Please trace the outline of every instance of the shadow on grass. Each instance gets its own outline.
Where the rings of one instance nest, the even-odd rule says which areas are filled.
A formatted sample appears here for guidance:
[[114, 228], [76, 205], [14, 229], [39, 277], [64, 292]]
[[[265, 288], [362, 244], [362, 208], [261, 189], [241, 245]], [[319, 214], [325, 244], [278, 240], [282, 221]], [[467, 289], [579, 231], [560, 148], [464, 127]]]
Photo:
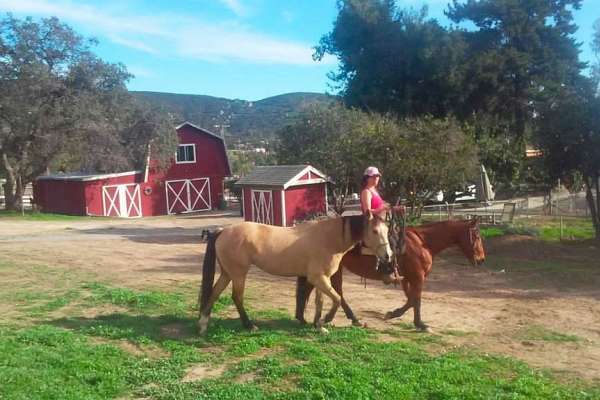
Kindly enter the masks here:
[[238, 318], [211, 318], [206, 336], [200, 336], [197, 329], [197, 320], [193, 318], [181, 317], [170, 315], [155, 316], [116, 313], [92, 318], [79, 317], [75, 318], [62, 318], [49, 322], [53, 325], [87, 335], [119, 340], [126, 340], [137, 343], [176, 341], [186, 344], [202, 343], [223, 344], [239, 335], [243, 336], [279, 333], [303, 336], [312, 330], [300, 325], [297, 321], [287, 318], [277, 318], [259, 319], [253, 320], [260, 330], [256, 332], [251, 332], [243, 328]]

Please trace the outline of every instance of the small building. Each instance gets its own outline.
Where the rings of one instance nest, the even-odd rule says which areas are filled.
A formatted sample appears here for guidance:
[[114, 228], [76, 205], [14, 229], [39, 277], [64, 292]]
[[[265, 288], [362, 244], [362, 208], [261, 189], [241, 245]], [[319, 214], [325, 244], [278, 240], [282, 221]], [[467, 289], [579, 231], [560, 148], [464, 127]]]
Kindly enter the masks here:
[[34, 187], [34, 201], [42, 211], [75, 215], [105, 216], [130, 218], [185, 213], [210, 210], [217, 207], [223, 196], [223, 179], [231, 173], [223, 139], [216, 134], [187, 122], [176, 127], [179, 145], [171, 165], [166, 169], [159, 169], [151, 159], [144, 171], [134, 171], [105, 174], [86, 174], [76, 173], [41, 176], [37, 178]]
[[245, 220], [280, 226], [293, 226], [296, 222], [311, 215], [327, 213], [327, 176], [310, 165], [279, 165], [277, 166], [258, 166], [250, 173], [239, 180], [236, 184], [242, 188], [242, 212]]

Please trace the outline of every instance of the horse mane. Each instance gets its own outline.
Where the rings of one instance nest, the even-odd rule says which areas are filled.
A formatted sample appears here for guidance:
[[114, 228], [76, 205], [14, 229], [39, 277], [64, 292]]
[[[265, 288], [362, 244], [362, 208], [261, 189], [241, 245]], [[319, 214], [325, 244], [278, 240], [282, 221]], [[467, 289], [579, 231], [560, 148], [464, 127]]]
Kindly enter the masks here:
[[343, 233], [344, 235], [346, 225], [349, 224], [351, 239], [355, 242], [359, 241], [363, 238], [363, 233], [366, 227], [365, 221], [365, 217], [362, 215], [355, 215], [351, 216], [342, 216], [342, 225]]

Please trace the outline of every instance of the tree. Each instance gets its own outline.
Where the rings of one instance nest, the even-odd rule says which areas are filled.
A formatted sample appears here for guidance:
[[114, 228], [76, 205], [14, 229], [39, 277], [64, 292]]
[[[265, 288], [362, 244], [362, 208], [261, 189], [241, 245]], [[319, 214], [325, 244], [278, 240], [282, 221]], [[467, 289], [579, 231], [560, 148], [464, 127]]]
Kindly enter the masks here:
[[510, 135], [518, 145], [517, 149], [524, 158], [526, 138], [531, 127], [537, 105], [545, 102], [564, 85], [573, 81], [585, 65], [578, 60], [579, 45], [572, 36], [578, 27], [573, 23], [572, 9], [580, 9], [581, 0], [542, 1], [518, 0], [453, 0], [446, 14], [456, 23], [469, 22], [475, 25], [476, 30], [463, 32], [468, 45], [468, 63], [465, 70], [463, 88], [467, 95], [458, 116], [464, 119], [481, 113], [493, 115], [506, 121]]
[[176, 138], [172, 123], [167, 130], [168, 116], [159, 112], [150, 112], [147, 107], [133, 101], [124, 84], [132, 77], [122, 65], [103, 62], [90, 52], [95, 40], [86, 40], [55, 18], [43, 19], [38, 23], [31, 19], [19, 20], [8, 14], [0, 23], [0, 137], [0, 171], [6, 175], [7, 181], [5, 185], [6, 208], [19, 209], [24, 187], [38, 176], [54, 168], [83, 170], [100, 172], [136, 166], [145, 161], [150, 142], [154, 150], [154, 156], [163, 159], [173, 154]]
[[582, 176], [587, 200], [595, 230], [596, 238], [600, 240], [600, 99], [596, 94], [596, 87], [590, 78], [582, 77], [573, 86], [565, 86], [540, 113], [538, 124], [538, 142], [544, 153], [544, 160], [551, 180], [555, 180], [569, 175], [578, 174]]
[[398, 11], [394, 0], [343, 0], [338, 2], [338, 15], [331, 32], [323, 36], [315, 52], [315, 58], [320, 59], [326, 54], [335, 55], [341, 64], [337, 73], [331, 73], [330, 77], [343, 96], [347, 105], [369, 111], [394, 114], [401, 117], [429, 114], [438, 117], [445, 117], [460, 100], [460, 68], [464, 46], [461, 35], [443, 28], [437, 21], [427, 18], [427, 7], [418, 12], [411, 10]]
[[328, 175], [332, 181], [331, 191], [335, 210], [340, 213], [343, 209], [349, 193], [356, 187], [354, 183], [359, 175], [360, 168], [365, 168], [362, 164], [360, 155], [361, 147], [357, 144], [360, 113], [355, 110], [348, 109], [339, 105], [333, 105], [328, 107], [313, 106], [301, 113], [296, 122], [278, 131], [278, 141], [277, 156], [279, 164], [311, 164]]
[[341, 213], [349, 193], [360, 190], [359, 183], [364, 169], [369, 165], [376, 165], [383, 170], [383, 196], [392, 203], [399, 197], [406, 197], [415, 214], [419, 215], [425, 199], [440, 190], [447, 190], [462, 186], [466, 179], [476, 172], [477, 151], [469, 133], [465, 133], [458, 122], [452, 119], [435, 119], [431, 117], [398, 120], [395, 116], [364, 112], [337, 106], [328, 108], [315, 108], [304, 114], [295, 124], [280, 132], [280, 146], [278, 153], [280, 163], [309, 163], [327, 173], [333, 181], [332, 194], [336, 211]]
[[600, 18], [595, 21], [594, 26], [594, 30], [592, 44], [592, 49], [596, 58], [595, 62], [592, 67], [593, 79], [594, 77], [597, 89], [600, 85]]

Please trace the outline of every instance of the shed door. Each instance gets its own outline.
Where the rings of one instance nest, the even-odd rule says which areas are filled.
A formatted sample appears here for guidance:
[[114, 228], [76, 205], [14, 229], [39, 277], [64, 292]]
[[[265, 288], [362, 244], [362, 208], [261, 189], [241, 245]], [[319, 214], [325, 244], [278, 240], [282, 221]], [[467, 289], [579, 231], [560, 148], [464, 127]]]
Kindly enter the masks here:
[[121, 185], [111, 185], [103, 186], [102, 190], [103, 194], [103, 210], [104, 216], [131, 218], [142, 217], [141, 205], [140, 188], [139, 184], [123, 184]]
[[208, 177], [204, 178], [188, 179], [180, 180], [166, 181], [166, 191], [167, 213], [170, 214], [210, 210], [211, 208], [210, 181]]
[[273, 200], [272, 191], [266, 190], [251, 190], [252, 208], [252, 221], [260, 223], [274, 225], [273, 210]]

